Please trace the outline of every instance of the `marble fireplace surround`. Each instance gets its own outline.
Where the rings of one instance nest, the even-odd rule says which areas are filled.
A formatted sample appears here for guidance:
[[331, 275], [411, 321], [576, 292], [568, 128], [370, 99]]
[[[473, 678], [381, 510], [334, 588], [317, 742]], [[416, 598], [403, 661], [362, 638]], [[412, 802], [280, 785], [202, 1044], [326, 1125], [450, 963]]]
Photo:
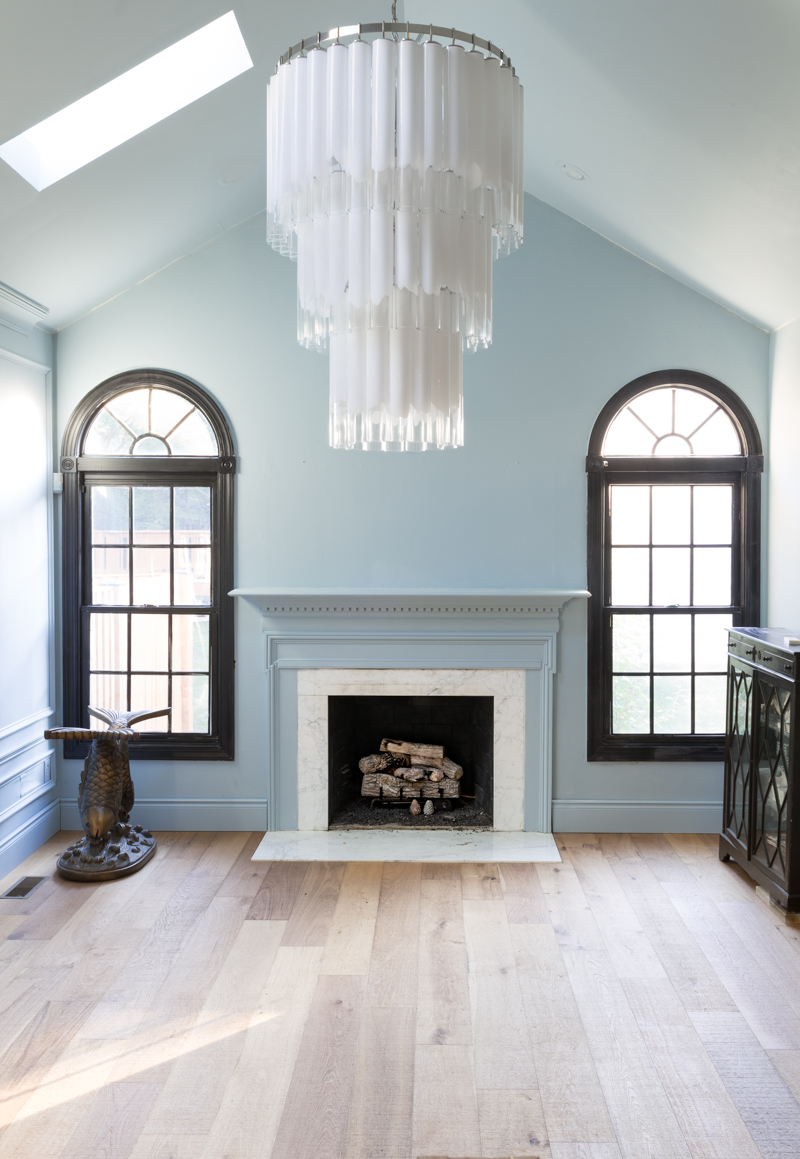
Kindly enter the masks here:
[[588, 597], [587, 591], [428, 591], [334, 590], [239, 588], [230, 593], [260, 608], [265, 636], [265, 678], [268, 818], [270, 831], [324, 832], [328, 826], [328, 729], [327, 698], [332, 695], [492, 696], [494, 700], [494, 831], [551, 832], [552, 767], [552, 686], [561, 609], [568, 599]]

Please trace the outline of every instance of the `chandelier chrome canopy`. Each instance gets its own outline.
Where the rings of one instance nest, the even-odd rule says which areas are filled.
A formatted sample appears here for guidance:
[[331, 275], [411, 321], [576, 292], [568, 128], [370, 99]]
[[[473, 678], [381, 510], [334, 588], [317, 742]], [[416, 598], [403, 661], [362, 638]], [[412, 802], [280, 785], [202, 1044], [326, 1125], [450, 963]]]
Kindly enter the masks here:
[[337, 28], [300, 42], [283, 55], [267, 90], [267, 239], [273, 248], [297, 261], [298, 343], [330, 355], [330, 446], [337, 448], [420, 450], [463, 446], [462, 352], [488, 347], [492, 340], [492, 260], [519, 247], [523, 237], [523, 92], [509, 58], [493, 44], [452, 28], [392, 22]]

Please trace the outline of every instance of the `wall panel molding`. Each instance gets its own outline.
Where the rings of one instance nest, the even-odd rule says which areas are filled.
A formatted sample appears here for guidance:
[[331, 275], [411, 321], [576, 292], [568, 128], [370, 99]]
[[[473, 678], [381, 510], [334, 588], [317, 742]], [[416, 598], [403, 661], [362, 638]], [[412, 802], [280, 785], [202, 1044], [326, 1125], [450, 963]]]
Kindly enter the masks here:
[[[12, 830], [0, 838], [0, 876], [4, 876], [23, 861], [60, 830], [61, 825], [59, 800], [54, 800], [23, 820]], [[55, 869], [55, 857], [52, 869]]]

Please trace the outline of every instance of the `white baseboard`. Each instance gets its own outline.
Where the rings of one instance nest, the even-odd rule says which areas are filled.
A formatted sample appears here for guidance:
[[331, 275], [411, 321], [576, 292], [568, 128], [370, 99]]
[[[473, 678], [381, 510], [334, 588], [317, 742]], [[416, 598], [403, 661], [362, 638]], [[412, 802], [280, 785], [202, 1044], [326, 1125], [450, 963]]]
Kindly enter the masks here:
[[[142, 825], [152, 830], [175, 831], [265, 831], [267, 827], [267, 804], [265, 800], [253, 799], [157, 799], [137, 798], [131, 817], [132, 823]], [[81, 830], [81, 823], [76, 800], [61, 799], [61, 829]]]
[[722, 817], [722, 802], [660, 801], [650, 802], [636, 801], [567, 800], [553, 800], [553, 832], [657, 833], [711, 833], [720, 831]]
[[60, 802], [56, 799], [42, 808], [0, 839], [0, 877], [4, 876], [34, 852], [60, 829]]

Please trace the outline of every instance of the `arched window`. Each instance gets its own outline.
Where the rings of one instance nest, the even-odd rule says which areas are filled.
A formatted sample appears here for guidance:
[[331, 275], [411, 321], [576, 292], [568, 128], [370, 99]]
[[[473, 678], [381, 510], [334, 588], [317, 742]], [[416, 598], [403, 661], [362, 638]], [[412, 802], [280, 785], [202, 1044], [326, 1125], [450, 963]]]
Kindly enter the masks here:
[[[141, 739], [130, 747], [134, 759], [233, 759], [233, 619], [229, 591], [233, 585], [233, 444], [225, 418], [211, 398], [195, 384], [175, 374], [146, 369], [115, 376], [88, 393], [67, 423], [62, 446], [64, 567], [64, 723], [88, 727], [88, 704], [124, 711], [172, 706], [172, 716], [155, 718], [140, 725]], [[72, 743], [66, 756], [82, 756], [81, 745]]]
[[589, 484], [588, 550], [589, 622], [588, 645], [588, 755], [590, 760], [721, 760], [724, 755], [727, 628], [759, 624], [760, 478], [763, 467], [760, 438], [752, 416], [736, 394], [717, 380], [689, 371], [666, 371], [644, 376], [620, 390], [602, 410], [592, 433], [587, 461]]

